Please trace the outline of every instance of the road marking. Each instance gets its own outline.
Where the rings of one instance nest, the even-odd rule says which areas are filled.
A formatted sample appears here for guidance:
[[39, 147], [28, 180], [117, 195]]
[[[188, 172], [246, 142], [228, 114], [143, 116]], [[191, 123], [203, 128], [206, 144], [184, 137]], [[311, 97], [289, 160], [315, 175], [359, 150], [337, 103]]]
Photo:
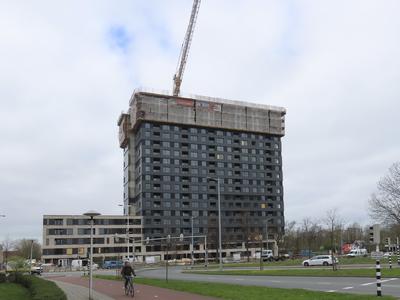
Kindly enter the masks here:
[[365, 286], [373, 284], [376, 284], [376, 280], [375, 282], [369, 283], [361, 284], [361, 286]]
[[355, 288], [353, 287], [344, 287], [346, 288], [342, 288], [345, 290]]
[[327, 290], [329, 291], [325, 291], [328, 292], [336, 292], [338, 290]]
[[[361, 286], [365, 286], [374, 284], [378, 283], [375, 281], [373, 282], [361, 284]], [[386, 282], [394, 280], [396, 280], [399, 278], [390, 278], [392, 279], [382, 280], [380, 281], [382, 282]]]

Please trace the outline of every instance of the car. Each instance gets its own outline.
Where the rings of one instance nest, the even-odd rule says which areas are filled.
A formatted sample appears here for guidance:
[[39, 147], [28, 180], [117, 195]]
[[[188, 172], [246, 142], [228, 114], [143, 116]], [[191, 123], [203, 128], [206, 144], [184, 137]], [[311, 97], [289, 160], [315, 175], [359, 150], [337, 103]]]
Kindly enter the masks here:
[[110, 269], [111, 268], [117, 268], [124, 267], [124, 263], [121, 261], [105, 261], [104, 264], [104, 268]]
[[387, 252], [383, 254], [384, 259], [385, 258], [390, 258], [388, 257], [394, 255], [390, 252]]
[[312, 266], [321, 265], [325, 266], [332, 265], [334, 261], [335, 262], [338, 263], [338, 259], [336, 258], [337, 257], [333, 258], [332, 255], [319, 255], [303, 261], [302, 264], [304, 266]]

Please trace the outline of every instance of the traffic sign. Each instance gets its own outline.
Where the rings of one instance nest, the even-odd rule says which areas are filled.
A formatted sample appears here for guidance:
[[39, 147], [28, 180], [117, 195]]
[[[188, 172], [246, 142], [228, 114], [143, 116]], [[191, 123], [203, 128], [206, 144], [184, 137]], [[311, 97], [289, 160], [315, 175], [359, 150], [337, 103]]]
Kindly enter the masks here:
[[383, 257], [383, 252], [371, 252], [371, 259], [382, 259]]

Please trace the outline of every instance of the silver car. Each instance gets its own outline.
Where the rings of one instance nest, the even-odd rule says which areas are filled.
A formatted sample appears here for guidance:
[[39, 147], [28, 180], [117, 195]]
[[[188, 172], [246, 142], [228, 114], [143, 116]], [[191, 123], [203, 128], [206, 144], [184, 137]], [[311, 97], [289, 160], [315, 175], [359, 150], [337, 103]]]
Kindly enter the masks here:
[[321, 265], [325, 266], [332, 265], [334, 261], [335, 262], [338, 263], [338, 259], [336, 258], [337, 257], [333, 258], [332, 255], [319, 255], [303, 261], [302, 264], [304, 266], [312, 266]]

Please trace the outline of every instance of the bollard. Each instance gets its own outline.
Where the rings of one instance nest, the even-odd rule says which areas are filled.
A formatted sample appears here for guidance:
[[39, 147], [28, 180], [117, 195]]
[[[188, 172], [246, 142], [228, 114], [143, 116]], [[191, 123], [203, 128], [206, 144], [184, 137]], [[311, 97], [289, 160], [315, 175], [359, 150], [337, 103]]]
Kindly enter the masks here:
[[382, 296], [381, 287], [381, 277], [380, 266], [380, 262], [378, 259], [376, 262], [376, 271], [377, 287], [377, 297], [381, 297]]

